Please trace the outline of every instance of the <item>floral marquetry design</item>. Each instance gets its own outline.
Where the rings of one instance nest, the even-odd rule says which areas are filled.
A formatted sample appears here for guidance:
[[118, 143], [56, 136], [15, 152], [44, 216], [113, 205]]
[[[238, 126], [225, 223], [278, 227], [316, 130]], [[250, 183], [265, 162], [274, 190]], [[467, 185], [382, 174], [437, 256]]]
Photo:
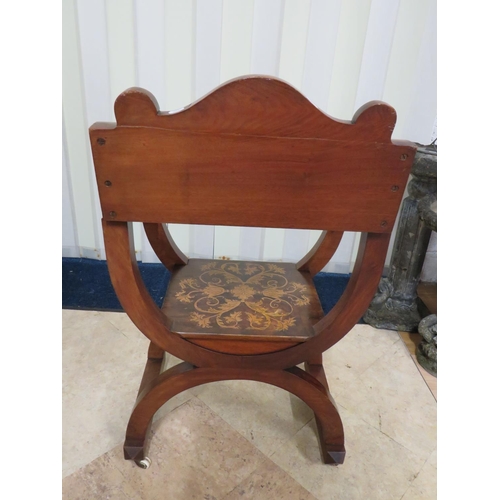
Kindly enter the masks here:
[[231, 291], [232, 295], [233, 295], [242, 301], [247, 301], [245, 300], [249, 299], [257, 293], [257, 290], [245, 284], [244, 284], [234, 287]]
[[298, 309], [311, 304], [311, 292], [307, 284], [292, 279], [302, 276], [293, 268], [294, 274], [291, 280], [284, 266], [268, 263], [211, 261], [198, 267], [199, 271], [196, 276], [178, 280], [170, 292], [179, 303], [191, 305], [187, 318], [190, 323], [202, 329], [230, 329], [284, 332], [297, 325], [296, 314]]

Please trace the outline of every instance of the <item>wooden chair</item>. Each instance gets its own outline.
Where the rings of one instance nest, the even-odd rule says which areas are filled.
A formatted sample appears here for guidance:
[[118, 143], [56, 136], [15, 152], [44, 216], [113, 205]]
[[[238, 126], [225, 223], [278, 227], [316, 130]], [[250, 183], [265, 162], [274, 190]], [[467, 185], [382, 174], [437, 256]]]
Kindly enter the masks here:
[[[329, 390], [322, 364], [322, 354], [351, 330], [370, 303], [381, 276], [392, 230], [416, 150], [413, 143], [390, 141], [397, 117], [393, 108], [381, 102], [371, 102], [361, 108], [350, 122], [335, 120], [324, 114], [288, 84], [275, 78], [250, 76], [233, 80], [177, 113], [160, 112], [155, 98], [147, 91], [132, 87], [117, 98], [115, 106], [116, 123], [96, 123], [89, 129], [99, 192], [107, 260], [113, 286], [126, 313], [151, 342], [144, 374], [126, 432], [124, 456], [145, 468], [150, 462], [146, 455], [148, 430], [155, 412], [173, 396], [192, 387], [214, 381], [243, 379], [268, 383], [291, 392], [308, 404], [315, 414], [323, 460], [331, 464], [342, 464], [345, 456], [343, 425]], [[324, 230], [316, 245], [298, 264], [189, 259], [175, 245], [164, 223], [174, 223], [314, 229]], [[356, 263], [346, 291], [332, 310], [324, 317], [312, 278], [328, 263], [338, 246], [344, 231], [362, 232]], [[131, 221], [143, 222], [148, 239], [161, 262], [172, 272], [163, 307], [158, 309], [146, 290], [136, 264]], [[165, 351], [185, 361], [160, 374]], [[305, 370], [296, 366], [304, 361]]]

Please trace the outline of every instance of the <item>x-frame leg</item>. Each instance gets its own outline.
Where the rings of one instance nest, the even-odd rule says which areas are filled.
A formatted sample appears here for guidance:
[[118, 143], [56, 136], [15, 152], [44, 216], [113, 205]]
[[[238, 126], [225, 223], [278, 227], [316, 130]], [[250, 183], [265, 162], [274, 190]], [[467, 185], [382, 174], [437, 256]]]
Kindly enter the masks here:
[[323, 370], [321, 365], [308, 363], [305, 371], [297, 367], [284, 370], [218, 368], [208, 367], [198, 368], [184, 361], [160, 374], [162, 359], [151, 357], [152, 348], [147, 362], [136, 403], [128, 424], [124, 446], [124, 457], [138, 462], [145, 458], [148, 444], [149, 429], [154, 415], [160, 407], [177, 394], [193, 387], [207, 383], [225, 380], [252, 380], [271, 384], [293, 393], [311, 407], [315, 414], [324, 463], [337, 464], [343, 463], [345, 455], [343, 426], [336, 407], [329, 393]]

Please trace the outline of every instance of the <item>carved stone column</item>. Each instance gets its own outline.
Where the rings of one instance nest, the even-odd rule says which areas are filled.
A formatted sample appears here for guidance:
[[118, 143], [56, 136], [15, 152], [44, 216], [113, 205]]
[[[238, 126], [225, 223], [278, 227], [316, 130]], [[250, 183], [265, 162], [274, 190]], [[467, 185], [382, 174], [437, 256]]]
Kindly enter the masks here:
[[[428, 372], [437, 378], [437, 315], [432, 314], [419, 321], [418, 331], [423, 338], [417, 349], [417, 359], [420, 365]], [[424, 223], [434, 231], [437, 231], [437, 198], [435, 194], [430, 194], [421, 199], [418, 206], [420, 216]]]
[[428, 200], [436, 195], [437, 161], [437, 146], [420, 146], [417, 151], [412, 169], [412, 178], [408, 186], [408, 195], [403, 202], [390, 265], [389, 275], [381, 280], [378, 291], [363, 318], [365, 322], [377, 328], [405, 331], [412, 332], [417, 331], [421, 316], [418, 309], [417, 294], [417, 288], [431, 233], [431, 229], [421, 217], [422, 203], [419, 207], [419, 202], [423, 201], [424, 206], [428, 206]]

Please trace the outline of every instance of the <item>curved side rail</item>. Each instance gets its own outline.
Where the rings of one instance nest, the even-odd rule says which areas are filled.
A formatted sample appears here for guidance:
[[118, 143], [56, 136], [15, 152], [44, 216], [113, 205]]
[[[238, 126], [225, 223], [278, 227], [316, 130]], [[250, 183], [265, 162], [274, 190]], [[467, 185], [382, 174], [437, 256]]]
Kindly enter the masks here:
[[345, 328], [351, 329], [355, 325], [369, 305], [376, 291], [382, 274], [390, 239], [390, 234], [368, 233], [363, 233], [360, 240], [357, 258], [352, 274], [347, 287], [337, 304], [324, 318], [314, 325], [318, 337], [328, 336], [333, 345], [343, 337]]
[[354, 269], [348, 284], [341, 298], [329, 313], [313, 327], [317, 334], [305, 342], [276, 354], [276, 367], [287, 367], [294, 366], [315, 356], [327, 350], [339, 341], [354, 327], [369, 305], [377, 289], [384, 265], [390, 238], [390, 234], [370, 233], [363, 233], [361, 239]]
[[323, 231], [318, 240], [311, 250], [297, 263], [297, 269], [300, 271], [308, 271], [313, 276], [322, 270], [334, 255], [340, 243], [344, 233], [340, 231]]
[[146, 235], [155, 253], [164, 266], [171, 271], [173, 270], [174, 266], [185, 265], [188, 263], [188, 259], [178, 247], [170, 233], [166, 224], [154, 223], [143, 223]]
[[112, 283], [119, 300], [122, 306], [133, 322], [149, 340], [159, 348], [172, 354], [197, 366], [207, 364], [207, 358], [214, 364], [222, 361], [221, 357], [231, 359], [231, 356], [216, 353], [190, 343], [178, 335], [170, 331], [168, 318], [161, 311], [154, 302], [145, 286], [139, 271], [135, 255], [132, 224], [128, 222], [111, 222], [103, 220], [103, 230], [107, 256], [108, 267]]
[[346, 290], [337, 304], [328, 314], [313, 327], [318, 334], [305, 342], [285, 350], [272, 353], [256, 355], [235, 355], [219, 353], [194, 344], [170, 331], [168, 319], [155, 304], [144, 285], [135, 258], [131, 223], [103, 221], [104, 235], [108, 260], [108, 266], [112, 282], [121, 304], [136, 326], [158, 347], [198, 367], [222, 366], [229, 368], [251, 369], [256, 368], [283, 369], [292, 367], [331, 347], [350, 331], [365, 311], [377, 288], [382, 271], [390, 238], [390, 234], [369, 233], [362, 236], [354, 270]]

